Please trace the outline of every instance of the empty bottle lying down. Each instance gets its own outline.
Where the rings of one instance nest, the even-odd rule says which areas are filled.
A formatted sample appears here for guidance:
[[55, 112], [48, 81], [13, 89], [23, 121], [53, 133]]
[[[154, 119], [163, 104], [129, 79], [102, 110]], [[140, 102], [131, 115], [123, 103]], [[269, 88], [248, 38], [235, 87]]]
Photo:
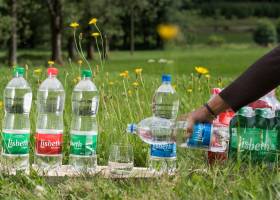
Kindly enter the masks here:
[[134, 124], [129, 124], [127, 128], [128, 133], [136, 134], [145, 142], [149, 144], [166, 144], [171, 143], [176, 141], [177, 145], [182, 147], [189, 148], [196, 148], [208, 150], [209, 149], [215, 149], [216, 152], [222, 152], [226, 150], [228, 144], [229, 136], [229, 132], [228, 127], [220, 125], [215, 125], [208, 123], [198, 123], [194, 125], [192, 133], [189, 138], [186, 138], [186, 134], [187, 122], [183, 121], [172, 122], [172, 121], [166, 119], [155, 117], [150, 117], [141, 121], [138, 125]]

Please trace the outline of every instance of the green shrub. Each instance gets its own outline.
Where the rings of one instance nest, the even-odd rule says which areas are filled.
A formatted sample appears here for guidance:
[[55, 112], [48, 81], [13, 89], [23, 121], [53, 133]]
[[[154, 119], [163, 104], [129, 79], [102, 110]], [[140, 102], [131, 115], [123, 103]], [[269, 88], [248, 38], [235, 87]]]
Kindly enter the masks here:
[[276, 23], [276, 26], [277, 38], [278, 43], [280, 43], [280, 19], [278, 19]]
[[208, 41], [207, 43], [212, 46], [220, 46], [225, 43], [225, 39], [223, 37], [216, 35], [211, 35], [210, 37], [209, 35]]
[[268, 46], [268, 45], [276, 42], [277, 40], [277, 36], [276, 29], [273, 23], [267, 20], [264, 20], [259, 22], [253, 34], [254, 40], [257, 44], [264, 46]]

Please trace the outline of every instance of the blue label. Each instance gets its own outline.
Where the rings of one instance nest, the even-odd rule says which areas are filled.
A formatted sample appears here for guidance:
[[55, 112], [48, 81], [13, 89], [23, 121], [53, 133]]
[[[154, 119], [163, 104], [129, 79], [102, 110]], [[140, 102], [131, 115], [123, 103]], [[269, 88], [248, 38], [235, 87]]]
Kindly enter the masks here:
[[187, 146], [191, 147], [202, 148], [209, 148], [210, 144], [212, 129], [212, 125], [209, 123], [198, 123], [194, 125], [193, 133], [191, 137], [187, 140]]
[[162, 144], [151, 145], [150, 155], [155, 157], [159, 157], [168, 158], [176, 157], [176, 144], [174, 143], [169, 144], [161, 145]]

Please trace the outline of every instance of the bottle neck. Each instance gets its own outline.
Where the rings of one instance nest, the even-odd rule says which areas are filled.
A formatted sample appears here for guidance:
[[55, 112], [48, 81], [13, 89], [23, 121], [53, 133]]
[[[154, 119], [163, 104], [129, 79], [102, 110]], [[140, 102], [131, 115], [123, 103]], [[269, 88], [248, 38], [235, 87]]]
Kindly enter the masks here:
[[162, 84], [165, 84], [170, 85], [172, 83], [169, 81], [162, 81]]
[[90, 79], [92, 78], [88, 77], [83, 76], [82, 79], [83, 80], [92, 80]]
[[23, 77], [23, 74], [16, 73], [14, 76], [14, 77], [19, 78], [19, 77]]
[[49, 73], [48, 78], [56, 78], [56, 75], [50, 74]]

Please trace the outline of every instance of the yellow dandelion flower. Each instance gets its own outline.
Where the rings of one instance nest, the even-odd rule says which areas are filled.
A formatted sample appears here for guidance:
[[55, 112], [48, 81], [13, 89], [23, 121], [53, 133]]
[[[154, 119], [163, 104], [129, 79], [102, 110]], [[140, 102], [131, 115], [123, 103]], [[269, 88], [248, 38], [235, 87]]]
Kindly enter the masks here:
[[193, 90], [190, 88], [188, 89], [187, 90], [188, 93], [192, 93]]
[[169, 24], [162, 24], [157, 27], [157, 31], [160, 37], [164, 40], [170, 40], [175, 38], [178, 34], [179, 30], [178, 26]]
[[198, 74], [202, 74], [202, 75], [210, 73], [208, 72], [210, 71], [206, 68], [201, 66], [197, 66], [196, 68], [195, 66], [195, 69]]
[[95, 25], [97, 22], [97, 18], [92, 18], [89, 22], [88, 24], [92, 25], [91, 24]]
[[135, 87], [138, 87], [139, 85], [140, 84], [136, 81], [131, 84]]
[[210, 74], [206, 74], [205, 77], [208, 79], [210, 79], [211, 75], [210, 77]]
[[101, 33], [96, 32], [94, 32], [90, 35], [96, 38], [101, 35], [99, 34]]
[[109, 85], [114, 85], [114, 82], [113, 81], [109, 81]]
[[135, 71], [136, 74], [139, 75], [142, 73], [142, 68], [136, 68]]
[[54, 65], [56, 63], [54, 61], [50, 60], [48, 62], [49, 65]]
[[128, 74], [127, 74], [123, 72], [119, 74], [121, 77], [126, 78], [128, 77]]
[[36, 69], [33, 71], [34, 74], [39, 75], [42, 73], [42, 69], [40, 68]]
[[76, 22], [72, 22], [70, 25], [70, 27], [75, 29], [75, 28], [79, 27], [79, 24]]
[[128, 95], [131, 96], [132, 95], [132, 91], [130, 90], [128, 90]]
[[78, 64], [81, 65], [82, 65], [83, 61], [80, 59], [79, 61], [78, 59]]

